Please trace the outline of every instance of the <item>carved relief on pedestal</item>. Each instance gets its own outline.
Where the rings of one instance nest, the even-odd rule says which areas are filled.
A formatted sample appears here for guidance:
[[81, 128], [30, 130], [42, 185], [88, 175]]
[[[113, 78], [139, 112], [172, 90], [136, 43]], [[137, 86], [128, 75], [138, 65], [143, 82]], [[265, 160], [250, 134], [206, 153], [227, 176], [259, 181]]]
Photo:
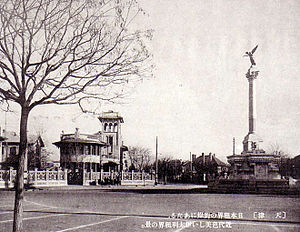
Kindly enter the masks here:
[[265, 179], [269, 176], [268, 175], [267, 165], [263, 164], [258, 164], [260, 165], [256, 165], [255, 170], [255, 177], [258, 179]]

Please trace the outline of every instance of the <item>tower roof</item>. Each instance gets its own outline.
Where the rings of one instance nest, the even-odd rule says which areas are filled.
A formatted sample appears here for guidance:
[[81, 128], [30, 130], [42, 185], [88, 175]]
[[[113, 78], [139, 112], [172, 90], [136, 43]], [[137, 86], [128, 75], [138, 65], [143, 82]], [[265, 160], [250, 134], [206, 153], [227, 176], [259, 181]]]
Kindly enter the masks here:
[[107, 112], [103, 112], [98, 118], [100, 121], [101, 122], [109, 120], [118, 120], [122, 123], [124, 123], [123, 118], [124, 117], [122, 117], [117, 113], [119, 112], [109, 111]]

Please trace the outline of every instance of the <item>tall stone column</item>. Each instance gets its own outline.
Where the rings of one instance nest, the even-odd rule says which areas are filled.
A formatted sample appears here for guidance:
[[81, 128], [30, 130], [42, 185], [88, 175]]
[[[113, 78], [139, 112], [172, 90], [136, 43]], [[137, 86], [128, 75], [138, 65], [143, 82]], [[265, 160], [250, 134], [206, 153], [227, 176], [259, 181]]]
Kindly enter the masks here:
[[263, 141], [256, 134], [256, 94], [255, 81], [258, 75], [258, 71], [251, 67], [246, 74], [246, 78], [248, 79], [249, 87], [248, 99], [249, 101], [249, 108], [248, 117], [249, 129], [248, 133], [244, 139], [243, 144], [244, 149], [243, 150], [244, 153], [252, 152], [256, 150], [258, 150], [258, 143]]
[[258, 71], [252, 71], [251, 74], [249, 70], [246, 75], [247, 78], [249, 83], [249, 133], [251, 134], [255, 132], [256, 128], [256, 94], [255, 81], [256, 77], [257, 79]]

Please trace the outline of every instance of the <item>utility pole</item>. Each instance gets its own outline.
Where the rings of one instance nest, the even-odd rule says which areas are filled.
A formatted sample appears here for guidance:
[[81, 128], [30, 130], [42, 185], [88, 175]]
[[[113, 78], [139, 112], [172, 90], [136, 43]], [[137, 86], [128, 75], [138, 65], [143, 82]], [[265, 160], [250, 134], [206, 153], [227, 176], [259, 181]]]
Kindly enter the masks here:
[[158, 183], [158, 136], [156, 136], [156, 162], [155, 177], [155, 185], [159, 184]]
[[235, 155], [235, 137], [233, 137], [233, 155]]
[[190, 177], [192, 182], [193, 174], [193, 169], [192, 158], [192, 154], [190, 151], [190, 166], [191, 172], [191, 176]]

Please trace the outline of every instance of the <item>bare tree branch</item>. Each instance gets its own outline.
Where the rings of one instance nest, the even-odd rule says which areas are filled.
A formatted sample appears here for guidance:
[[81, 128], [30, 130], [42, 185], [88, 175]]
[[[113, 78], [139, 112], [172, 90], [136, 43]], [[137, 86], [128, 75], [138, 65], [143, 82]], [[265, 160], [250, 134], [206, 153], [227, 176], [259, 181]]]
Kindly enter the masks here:
[[[91, 101], [106, 101], [113, 102], [126, 95], [124, 90], [128, 83], [145, 78], [150, 74], [151, 66], [149, 62], [150, 55], [144, 43], [145, 39], [150, 39], [149, 31], [135, 31], [130, 28], [131, 23], [141, 11], [136, 0], [6, 0], [0, 4], [0, 103], [15, 102], [21, 106], [19, 163], [17, 173], [14, 222], [13, 231], [22, 231], [22, 204], [24, 193], [24, 159], [27, 146], [27, 128], [29, 113], [35, 106], [49, 104], [78, 104], [83, 112], [91, 112]], [[141, 159], [141, 167], [148, 162], [146, 156]], [[147, 150], [140, 150], [147, 155]]]

